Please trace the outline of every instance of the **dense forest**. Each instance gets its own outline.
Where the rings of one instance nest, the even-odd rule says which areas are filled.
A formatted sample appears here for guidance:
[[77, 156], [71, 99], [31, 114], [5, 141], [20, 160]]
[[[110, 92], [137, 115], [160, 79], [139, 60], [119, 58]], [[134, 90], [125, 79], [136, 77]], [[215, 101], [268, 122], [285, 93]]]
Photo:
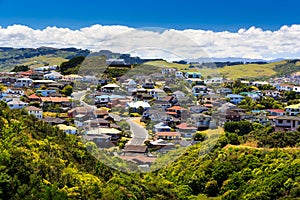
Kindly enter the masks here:
[[[222, 134], [210, 152], [201, 153], [202, 143], [189, 147], [183, 155], [176, 161], [154, 172], [138, 174], [120, 172], [108, 167], [89, 153], [88, 149], [94, 145], [84, 142], [76, 136], [66, 134], [58, 129], [38, 120], [33, 116], [29, 116], [25, 110], [10, 110], [4, 102], [0, 102], [0, 199], [7, 199], [144, 199], [250, 199], [295, 199], [300, 196], [300, 167], [299, 132], [274, 133], [271, 127], [264, 128], [256, 124], [226, 124], [226, 133]], [[241, 128], [247, 127], [247, 131], [239, 131], [232, 129], [236, 125]], [[259, 145], [246, 146], [250, 143]], [[172, 156], [171, 153], [164, 156]]]

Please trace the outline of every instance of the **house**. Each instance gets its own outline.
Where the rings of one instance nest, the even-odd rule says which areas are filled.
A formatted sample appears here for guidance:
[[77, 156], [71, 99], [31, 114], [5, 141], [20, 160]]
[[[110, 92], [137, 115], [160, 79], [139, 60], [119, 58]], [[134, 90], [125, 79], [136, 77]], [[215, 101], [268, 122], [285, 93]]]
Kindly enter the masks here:
[[257, 100], [260, 99], [260, 95], [258, 93], [254, 92], [242, 92], [238, 94], [240, 95], [249, 97], [253, 100]]
[[94, 117], [94, 109], [91, 107], [76, 107], [68, 111], [68, 116], [69, 118], [73, 118], [77, 115], [82, 115], [90, 117], [88, 118]]
[[296, 93], [300, 93], [300, 86], [293, 86], [292, 91], [295, 91]]
[[197, 79], [202, 77], [201, 73], [197, 72], [187, 72], [186, 71], [185, 76], [187, 79], [192, 78], [197, 78]]
[[27, 99], [31, 102], [40, 102], [40, 97], [38, 96], [34, 93], [32, 94], [28, 96], [27, 95]]
[[300, 112], [300, 104], [293, 104], [295, 105], [290, 105], [286, 107], [285, 106], [285, 111], [287, 115], [291, 116], [295, 116], [299, 114]]
[[104, 93], [105, 92], [111, 93], [119, 89], [121, 87], [116, 84], [108, 84], [103, 86], [102, 85], [101, 89]]
[[66, 121], [60, 118], [50, 117], [46, 117], [42, 119], [43, 122], [44, 120], [44, 122], [49, 124], [52, 125], [56, 125], [66, 123]]
[[47, 86], [48, 84], [57, 83], [55, 81], [51, 80], [33, 80], [33, 84], [34, 88], [40, 88], [42, 86]]
[[185, 80], [191, 85], [197, 85], [195, 86], [201, 85], [199, 86], [204, 85], [205, 85], [204, 80], [203, 80], [199, 78], [190, 78]]
[[216, 94], [208, 94], [203, 96], [202, 95], [202, 99], [201, 97], [203, 103], [206, 104], [211, 104], [212, 102], [217, 101], [221, 99], [221, 96], [220, 96]]
[[228, 88], [218, 88], [216, 91], [217, 94], [228, 95], [228, 94], [232, 94], [232, 89]]
[[264, 85], [268, 85], [269, 83], [270, 82], [262, 81], [253, 81], [255, 82], [251, 82], [250, 84], [256, 87], [263, 86]]
[[28, 107], [28, 103], [23, 102], [19, 100], [15, 100], [11, 101], [7, 103], [8, 105], [11, 109], [21, 109], [26, 107], [27, 105]]
[[289, 84], [280, 84], [275, 86], [277, 90], [282, 91], [292, 91], [294, 86]]
[[171, 131], [171, 127], [166, 124], [167, 123], [161, 122], [155, 125], [154, 126], [153, 131], [156, 132], [170, 132]]
[[126, 155], [130, 154], [128, 155], [137, 154], [146, 154], [148, 150], [147, 147], [148, 146], [140, 145], [128, 145], [130, 144], [126, 145], [125, 146], [123, 150], [124, 154]]
[[151, 89], [149, 92], [150, 95], [154, 98], [159, 100], [160, 99], [166, 96], [166, 94], [164, 90], [160, 89]]
[[285, 111], [281, 109], [267, 109], [266, 111], [268, 112], [270, 116], [281, 116], [285, 115]]
[[90, 133], [97, 134], [104, 134], [110, 136], [112, 141], [115, 141], [119, 139], [120, 137], [120, 135], [121, 131], [114, 128], [110, 128], [100, 127], [101, 128], [94, 129], [90, 131]]
[[83, 139], [88, 141], [92, 141], [96, 144], [98, 148], [108, 148], [116, 146], [112, 143], [111, 138], [111, 136], [104, 134], [98, 132], [94, 130], [90, 130], [90, 131], [85, 132], [84, 136], [83, 134], [82, 137]]
[[122, 83], [122, 85], [128, 92], [130, 92], [137, 88], [137, 83], [132, 79], [128, 79], [126, 80]]
[[109, 105], [107, 104], [111, 102], [111, 101], [110, 97], [107, 95], [99, 95], [101, 96], [96, 96], [95, 99], [95, 105], [98, 107], [106, 107]]
[[44, 79], [52, 80], [55, 81], [59, 80], [63, 78], [63, 75], [58, 72], [54, 71], [52, 71], [49, 73], [44, 75]]
[[190, 120], [189, 118], [191, 124], [196, 127], [199, 129], [197, 130], [205, 130], [209, 128], [211, 119], [211, 116], [200, 113], [198, 114], [191, 114]]
[[[276, 90], [266, 90], [262, 91], [263, 96], [266, 96], [275, 98], [280, 96], [280, 92]], [[300, 93], [300, 90], [299, 91]]]
[[186, 118], [187, 116], [187, 109], [183, 108], [180, 106], [173, 106], [171, 107], [166, 109], [167, 112], [165, 113], [167, 114], [177, 118], [184, 117]]
[[155, 83], [151, 82], [146, 82], [148, 83], [145, 83], [141, 86], [145, 89], [154, 89], [155, 87]]
[[36, 118], [41, 119], [43, 118], [43, 112], [41, 108], [38, 108], [34, 106], [29, 106], [24, 109], [27, 110], [28, 114], [31, 114], [35, 116]]
[[193, 134], [195, 134], [197, 130], [197, 127], [193, 126], [190, 126], [190, 125], [186, 123], [182, 123], [176, 126], [176, 127], [178, 130], [179, 133], [180, 131], [181, 137], [188, 138], [192, 138]]
[[155, 135], [157, 139], [170, 140], [180, 140], [180, 138], [181, 134], [178, 132], [157, 132]]
[[224, 82], [224, 78], [220, 77], [214, 77], [210, 79], [206, 79], [205, 82], [204, 80], [205, 84], [222, 84]]
[[208, 92], [208, 90], [206, 86], [202, 85], [197, 85], [193, 87], [192, 90], [193, 95], [197, 97], [197, 96], [207, 94]]
[[184, 78], [184, 73], [180, 71], [176, 71], [175, 74], [175, 78]]
[[77, 128], [76, 128], [72, 126], [68, 126], [64, 124], [58, 124], [57, 127], [61, 130], [68, 134], [76, 134], [77, 132]]
[[178, 91], [173, 92], [173, 95], [177, 97], [177, 99], [181, 99], [185, 97], [185, 93], [181, 91], [177, 90]]
[[145, 111], [150, 109], [151, 107], [149, 103], [148, 102], [140, 101], [134, 101], [136, 102], [131, 102], [127, 103], [126, 107], [132, 109], [132, 112], [137, 112], [138, 110], [138, 108], [142, 107], [144, 110]]
[[241, 95], [234, 94], [230, 94], [225, 97], [228, 98], [231, 103], [235, 104], [239, 104], [245, 97]]
[[193, 113], [201, 113], [205, 111], [208, 111], [208, 108], [203, 106], [191, 106], [190, 108], [190, 112]]
[[91, 83], [95, 83], [96, 84], [98, 80], [96, 76], [92, 76], [88, 75], [87, 76], [83, 76], [82, 78], [82, 82]]
[[151, 141], [150, 143], [150, 147], [153, 149], [159, 150], [159, 152], [165, 151], [169, 151], [173, 149], [175, 149], [175, 144], [173, 143], [168, 142], [162, 139], [157, 139], [159, 140]]
[[40, 96], [47, 97], [51, 95], [49, 94], [56, 93], [56, 90], [44, 89], [46, 90], [40, 89], [42, 90], [36, 90], [36, 94]]
[[299, 127], [300, 123], [300, 117], [294, 116], [277, 116], [279, 117], [275, 118], [275, 129], [276, 131], [285, 130], [289, 130], [293, 131], [297, 129]]
[[94, 114], [96, 118], [103, 118], [108, 115], [108, 111], [105, 109], [98, 109], [94, 111]]
[[79, 75], [75, 74], [69, 74], [71, 75], [66, 75], [61, 78], [64, 80], [73, 82], [76, 81], [82, 81], [83, 77]]
[[32, 86], [33, 82], [33, 80], [29, 78], [19, 78], [19, 80], [18, 78], [14, 84], [15, 87], [28, 87]]

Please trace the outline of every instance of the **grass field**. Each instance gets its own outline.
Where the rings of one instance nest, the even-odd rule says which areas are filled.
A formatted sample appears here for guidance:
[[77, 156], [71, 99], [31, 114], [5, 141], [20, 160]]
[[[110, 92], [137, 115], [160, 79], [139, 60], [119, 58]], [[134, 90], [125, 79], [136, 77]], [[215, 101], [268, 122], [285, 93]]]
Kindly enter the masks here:
[[241, 78], [249, 78], [264, 77], [268, 77], [272, 76], [276, 74], [277, 73], [273, 70], [276, 65], [285, 63], [287, 61], [274, 62], [266, 64], [248, 64], [242, 65], [226, 66], [222, 68], [212, 68], [190, 69], [188, 68], [189, 64], [183, 65], [185, 64], [170, 63], [163, 61], [150, 61], [152, 62], [147, 62], [148, 65], [151, 65], [164, 68], [165, 67], [175, 68], [184, 72], [189, 71], [199, 71], [204, 77], [211, 76], [221, 76], [232, 79]]
[[68, 60], [61, 57], [49, 56], [37, 56], [39, 57], [35, 57], [27, 59], [20, 60], [21, 65], [27, 65], [31, 68], [34, 68], [44, 66], [47, 62], [50, 65], [59, 65], [63, 62], [67, 61]]

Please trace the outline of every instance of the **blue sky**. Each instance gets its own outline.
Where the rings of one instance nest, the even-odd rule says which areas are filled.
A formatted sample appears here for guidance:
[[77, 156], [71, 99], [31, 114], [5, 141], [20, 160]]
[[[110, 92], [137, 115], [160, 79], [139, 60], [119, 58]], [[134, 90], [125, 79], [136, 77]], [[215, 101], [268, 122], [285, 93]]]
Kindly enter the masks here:
[[[182, 1], [174, 0], [99, 0], [95, 1], [57, 0], [46, 1], [36, 0], [0, 0], [0, 46], [23, 47], [34, 47], [47, 46], [60, 48], [65, 47], [73, 47], [94, 50], [106, 49], [122, 53], [131, 53], [135, 51], [135, 55], [146, 57], [160, 57], [172, 59], [176, 57], [185, 58], [214, 57], [237, 57], [263, 59], [288, 58], [300, 58], [300, 1], [295, 0], [275, 1], [253, 0], [230, 0], [226, 1], [206, 0], [186, 0]], [[139, 28], [154, 27], [167, 28], [156, 33], [138, 29]]]
[[188, 29], [186, 28], [220, 31], [236, 31], [241, 28], [248, 28], [252, 26], [260, 27], [264, 30], [274, 30], [278, 29], [283, 25], [300, 24], [300, 14], [299, 12], [300, 2], [288, 0], [282, 1], [244, 0], [246, 1], [236, 0], [226, 1], [206, 0], [202, 1], [198, 0], [186, 0], [182, 1], [174, 0], [116, 0], [79, 1], [59, 0], [46, 1], [28, 0], [0, 0], [0, 25], [3, 27], [14, 24], [21, 24], [26, 25], [35, 29], [42, 29], [49, 26], [67, 27], [73, 29], [89, 26], [94, 24], [111, 25], [113, 24], [124, 25], [131, 27], [159, 27], [179, 29]]

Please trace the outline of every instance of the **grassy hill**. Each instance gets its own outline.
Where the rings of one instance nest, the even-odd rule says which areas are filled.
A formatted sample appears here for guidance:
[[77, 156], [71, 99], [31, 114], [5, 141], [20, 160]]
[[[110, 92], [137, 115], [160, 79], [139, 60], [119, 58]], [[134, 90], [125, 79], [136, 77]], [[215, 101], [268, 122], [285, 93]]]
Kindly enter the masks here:
[[[284, 61], [268, 63], [266, 64], [243, 64], [230, 66], [220, 67], [219, 68], [215, 67], [214, 68], [202, 67], [196, 69], [194, 68], [189, 68], [188, 64], [169, 63], [165, 61], [155, 61], [147, 62], [146, 64], [155, 66], [163, 68], [165, 67], [170, 68], [175, 68], [184, 72], [189, 71], [200, 71], [204, 77], [211, 76], [222, 76], [233, 79], [240, 78], [248, 78], [269, 77], [279, 75], [283, 75], [281, 71], [285, 71], [285, 67], [289, 64], [290, 68], [291, 68], [290, 72], [300, 71], [299, 67], [300, 63], [299, 62], [291, 63], [285, 59]], [[280, 69], [275, 67], [277, 66], [281, 66]]]
[[19, 65], [28, 65], [31, 67], [37, 67], [45, 65], [59, 65], [63, 62], [71, 58], [79, 56], [86, 56], [91, 52], [88, 50], [84, 50], [73, 48], [67, 48], [59, 49], [47, 47], [33, 48], [16, 48], [4, 47], [0, 47], [0, 71], [7, 71], [11, 70], [14, 66]]

